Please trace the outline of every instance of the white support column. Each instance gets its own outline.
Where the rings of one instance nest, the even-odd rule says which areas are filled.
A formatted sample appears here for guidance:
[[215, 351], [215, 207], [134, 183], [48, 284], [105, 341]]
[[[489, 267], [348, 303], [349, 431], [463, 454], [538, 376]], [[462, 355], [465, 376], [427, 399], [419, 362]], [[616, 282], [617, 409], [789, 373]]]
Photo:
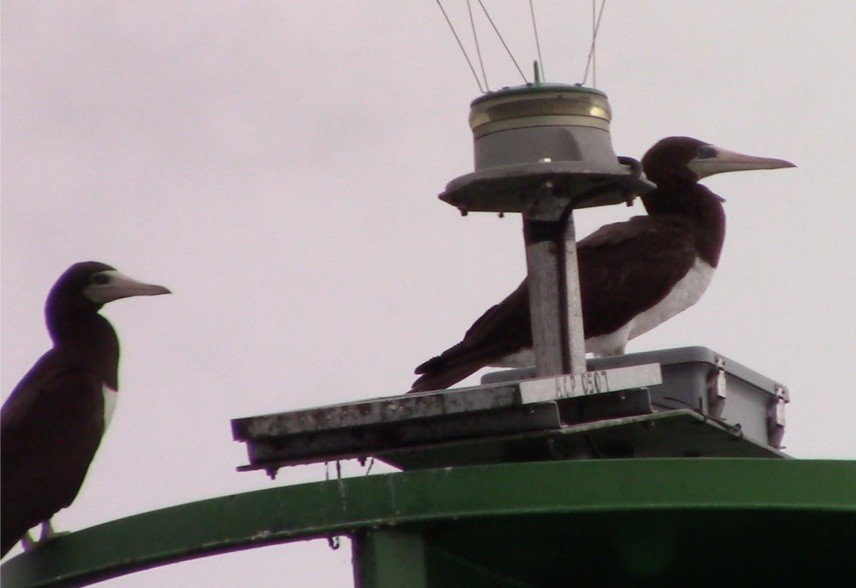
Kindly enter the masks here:
[[553, 376], [568, 373], [583, 373], [586, 369], [583, 328], [573, 216], [569, 216], [565, 224], [561, 219], [563, 204], [552, 195], [552, 186], [548, 184], [543, 187], [532, 208], [524, 213], [524, 233], [529, 281], [530, 313], [533, 337], [533, 349], [536, 361], [536, 372], [539, 377]]

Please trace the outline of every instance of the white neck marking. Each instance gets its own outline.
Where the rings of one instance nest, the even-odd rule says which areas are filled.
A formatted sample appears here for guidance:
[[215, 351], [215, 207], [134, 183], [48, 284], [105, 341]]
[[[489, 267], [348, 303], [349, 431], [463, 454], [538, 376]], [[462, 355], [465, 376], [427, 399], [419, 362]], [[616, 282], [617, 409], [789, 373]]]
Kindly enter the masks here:
[[104, 431], [106, 431], [112, 419], [118, 398], [118, 392], [105, 384], [102, 384], [103, 405], [104, 411], [103, 419], [104, 423]]

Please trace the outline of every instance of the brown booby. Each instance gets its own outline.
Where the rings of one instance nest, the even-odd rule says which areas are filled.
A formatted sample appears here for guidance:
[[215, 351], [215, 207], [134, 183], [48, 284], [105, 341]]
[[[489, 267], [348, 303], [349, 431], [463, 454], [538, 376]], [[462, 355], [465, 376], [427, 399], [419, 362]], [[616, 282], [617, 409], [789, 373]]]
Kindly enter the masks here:
[[[722, 172], [795, 167], [785, 160], [743, 155], [688, 137], [669, 137], [659, 141], [643, 156], [642, 165], [645, 174], [658, 187], [641, 198], [648, 214], [605, 226], [578, 242], [577, 246], [586, 352], [599, 356], [622, 355], [628, 341], [650, 330], [696, 303], [708, 286], [719, 261], [725, 233], [724, 200], [697, 182], [702, 178]], [[528, 286], [525, 281], [500, 303], [487, 310], [469, 329], [461, 342], [417, 367], [415, 373], [421, 376], [413, 383], [412, 392], [446, 388], [485, 366], [522, 367], [533, 365]]]
[[42, 540], [54, 535], [49, 520], [56, 512], [70, 505], [78, 493], [114, 409], [118, 390], [119, 342], [111, 324], [97, 312], [107, 302], [133, 296], [148, 296], [170, 293], [166, 287], [139, 282], [123, 275], [109, 265], [91, 261], [74, 264], [63, 273], [49, 293], [45, 308], [46, 323], [53, 345], [35, 364], [14, 389], [0, 411], [2, 434], [2, 552], [3, 556], [22, 538], [28, 543], [27, 530], [42, 524]]

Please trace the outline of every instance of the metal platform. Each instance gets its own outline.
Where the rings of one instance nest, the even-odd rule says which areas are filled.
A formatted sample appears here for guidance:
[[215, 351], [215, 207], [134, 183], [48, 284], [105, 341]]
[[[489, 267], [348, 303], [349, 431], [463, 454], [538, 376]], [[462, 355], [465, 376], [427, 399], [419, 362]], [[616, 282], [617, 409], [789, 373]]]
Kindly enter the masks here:
[[464, 214], [471, 212], [526, 212], [533, 204], [534, 197], [544, 185], [550, 185], [558, 202], [576, 209], [625, 203], [629, 203], [635, 195], [647, 193], [654, 185], [643, 177], [637, 177], [625, 166], [620, 166], [612, 173], [593, 171], [583, 162], [563, 161], [544, 162], [509, 165], [468, 174], [451, 181], [439, 198], [457, 208]]
[[378, 459], [403, 470], [467, 465], [585, 459], [693, 457], [783, 458], [788, 456], [778, 450], [746, 438], [739, 430], [710, 419], [695, 411], [684, 409], [672, 411], [600, 420], [553, 429], [481, 439], [418, 446], [373, 453]]
[[482, 386], [406, 395], [232, 420], [233, 438], [246, 444], [250, 462], [239, 470], [265, 469], [272, 475], [282, 466], [352, 458], [377, 458], [404, 470], [438, 467], [567, 459], [637, 457], [785, 457], [779, 450], [745, 436], [741, 429], [698, 410], [684, 409], [658, 412], [652, 407], [650, 389], [664, 383], [658, 363], [620, 367], [555, 378], [532, 379]]
[[661, 382], [659, 365], [653, 364], [483, 386], [411, 394], [233, 420], [232, 427], [234, 440], [246, 442], [250, 463], [241, 470], [266, 469], [271, 473], [281, 466], [357, 457], [369, 457], [392, 451], [455, 441], [480, 441], [523, 432], [553, 431], [582, 418], [592, 419], [650, 413], [650, 401], [645, 392], [630, 393]]

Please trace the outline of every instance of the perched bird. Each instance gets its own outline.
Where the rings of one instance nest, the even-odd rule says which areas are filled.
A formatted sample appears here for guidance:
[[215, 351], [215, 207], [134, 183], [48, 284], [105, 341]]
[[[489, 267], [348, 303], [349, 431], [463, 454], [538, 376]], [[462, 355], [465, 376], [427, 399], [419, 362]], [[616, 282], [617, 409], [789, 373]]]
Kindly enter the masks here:
[[56, 512], [69, 505], [77, 495], [115, 407], [118, 389], [119, 342], [111, 324], [97, 312], [105, 303], [125, 297], [168, 294], [168, 288], [135, 281], [105, 264], [91, 261], [74, 264], [63, 273], [49, 293], [45, 309], [47, 327], [54, 346], [40, 358], [14, 389], [0, 411], [2, 466], [2, 556], [24, 537], [26, 548], [29, 528], [42, 524], [42, 540], [54, 535], [49, 520]]
[[[658, 187], [641, 197], [648, 214], [602, 227], [577, 243], [577, 249], [586, 351], [598, 356], [622, 355], [628, 341], [650, 330], [696, 303], [709, 285], [719, 261], [725, 233], [723, 199], [698, 183], [700, 179], [722, 172], [793, 167], [792, 163], [778, 159], [755, 157], [729, 151], [690, 137], [669, 137], [659, 141], [643, 156], [642, 163], [645, 174]], [[472, 325], [461, 342], [417, 367], [415, 373], [421, 376], [413, 383], [412, 392], [446, 388], [485, 366], [518, 367], [534, 365], [527, 280], [500, 303], [490, 308]]]

